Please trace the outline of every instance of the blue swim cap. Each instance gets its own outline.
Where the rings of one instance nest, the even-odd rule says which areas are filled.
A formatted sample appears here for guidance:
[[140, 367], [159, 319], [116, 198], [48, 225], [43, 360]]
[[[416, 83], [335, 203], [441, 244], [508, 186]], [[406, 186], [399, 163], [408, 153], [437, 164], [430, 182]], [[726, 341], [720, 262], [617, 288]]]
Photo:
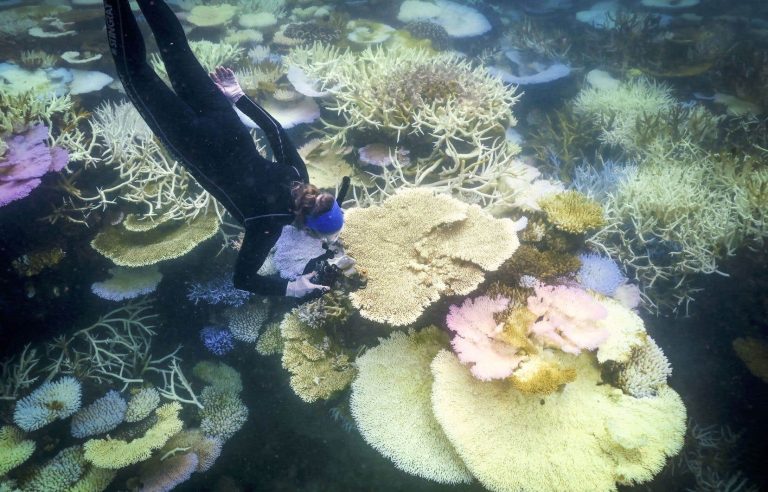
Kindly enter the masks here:
[[342, 228], [344, 221], [344, 215], [342, 210], [338, 203], [334, 199], [332, 207], [329, 211], [316, 215], [310, 215], [305, 218], [305, 226], [321, 234], [331, 234], [337, 232]]

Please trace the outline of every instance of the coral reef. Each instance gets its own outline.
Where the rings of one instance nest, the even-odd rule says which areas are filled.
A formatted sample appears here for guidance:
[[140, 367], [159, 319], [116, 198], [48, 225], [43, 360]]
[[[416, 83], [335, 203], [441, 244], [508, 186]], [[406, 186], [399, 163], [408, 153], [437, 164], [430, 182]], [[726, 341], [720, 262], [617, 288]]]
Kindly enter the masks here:
[[269, 315], [269, 306], [264, 303], [254, 303], [238, 308], [232, 308], [228, 310], [228, 327], [234, 339], [248, 343], [252, 343], [257, 341], [260, 332]]
[[244, 424], [247, 420], [249, 411], [240, 398], [238, 393], [223, 387], [209, 386], [203, 389], [200, 397], [204, 407], [200, 411], [200, 428], [205, 436], [219, 439], [223, 442], [232, 437]]
[[117, 391], [110, 390], [106, 395], [96, 400], [73, 415], [70, 424], [72, 435], [77, 438], [82, 438], [105, 433], [111, 431], [124, 421], [127, 408], [127, 404]]
[[618, 379], [618, 386], [631, 395], [637, 398], [644, 398], [656, 395], [659, 388], [665, 385], [672, 371], [671, 366], [662, 351], [652, 339], [648, 337], [645, 344], [635, 348], [626, 364], [619, 370]]
[[471, 476], [441, 430], [433, 415], [429, 395], [432, 382], [429, 366], [438, 351], [447, 346], [447, 337], [435, 327], [428, 327], [416, 332], [411, 330], [408, 334], [396, 331], [356, 360], [359, 373], [353, 381], [350, 402], [350, 409], [359, 430], [366, 442], [386, 457], [392, 460], [397, 468], [418, 476], [442, 483], [470, 483]]
[[17, 402], [13, 417], [15, 424], [25, 431], [31, 431], [39, 429], [55, 420], [64, 419], [74, 414], [81, 407], [81, 383], [73, 377], [64, 377], [52, 382], [47, 381], [30, 394]]
[[0, 478], [12, 469], [17, 467], [28, 459], [34, 451], [36, 446], [35, 442], [31, 440], [25, 440], [23, 432], [18, 428], [11, 426], [2, 426], [0, 429]]
[[585, 288], [606, 296], [612, 296], [618, 287], [625, 283], [627, 279], [621, 271], [617, 263], [613, 259], [596, 254], [591, 253], [579, 255], [581, 266], [576, 274], [576, 278], [580, 285]]
[[209, 280], [193, 282], [189, 285], [186, 296], [188, 300], [196, 304], [201, 301], [213, 305], [221, 304], [237, 308], [243, 305], [251, 296], [249, 292], [237, 289], [234, 286], [231, 274], [221, 274]]
[[413, 189], [399, 193], [378, 206], [350, 209], [346, 215], [346, 224], [341, 236], [346, 252], [357, 261], [356, 267], [367, 276], [366, 288], [350, 293], [350, 299], [362, 316], [375, 321], [401, 326], [415, 321], [424, 309], [445, 294], [468, 294], [483, 280], [485, 271], [495, 271], [519, 246], [516, 233], [520, 227], [509, 219], [495, 219], [475, 205], [468, 205], [444, 195], [436, 195], [428, 190]]
[[111, 277], [104, 281], [94, 283], [91, 287], [92, 292], [101, 298], [114, 301], [121, 301], [134, 298], [154, 292], [162, 278], [162, 275], [154, 264], [147, 267], [137, 268], [114, 267], [109, 270]]
[[178, 416], [182, 406], [176, 402], [161, 405], [155, 412], [158, 421], [143, 435], [129, 442], [118, 439], [92, 439], [83, 444], [84, 458], [97, 467], [114, 470], [126, 467], [145, 460], [149, 459], [153, 451], [161, 449], [171, 437], [181, 431], [183, 423]]
[[322, 399], [327, 399], [346, 388], [355, 376], [356, 370], [346, 354], [322, 331], [314, 330], [300, 321], [294, 310], [285, 316], [280, 326], [283, 343], [282, 365], [290, 374], [290, 385], [294, 392], [308, 404]]
[[160, 404], [160, 394], [154, 387], [146, 387], [139, 390], [129, 399], [125, 413], [125, 421], [131, 423], [141, 421], [150, 415]]
[[548, 196], [539, 201], [539, 205], [546, 214], [547, 221], [559, 230], [573, 234], [582, 234], [602, 227], [605, 223], [603, 208], [599, 203], [578, 192], [570, 190], [563, 193]]
[[233, 333], [227, 329], [224, 329], [212, 326], [208, 326], [200, 330], [200, 338], [206, 348], [215, 355], [220, 356], [227, 354], [234, 348]]

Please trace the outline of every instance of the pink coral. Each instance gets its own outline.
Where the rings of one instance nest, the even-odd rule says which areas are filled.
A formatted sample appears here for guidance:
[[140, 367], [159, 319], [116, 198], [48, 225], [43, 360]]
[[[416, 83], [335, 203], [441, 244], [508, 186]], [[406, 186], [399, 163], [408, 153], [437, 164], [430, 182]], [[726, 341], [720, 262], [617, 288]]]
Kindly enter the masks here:
[[594, 322], [607, 317], [607, 310], [594, 298], [582, 289], [563, 285], [551, 286], [538, 283], [535, 286], [535, 295], [528, 298], [528, 309], [541, 318], [531, 326], [530, 333], [547, 345], [553, 346], [567, 353], [577, 354], [582, 350], [594, 350], [610, 336], [608, 330]]
[[475, 299], [466, 299], [461, 306], [451, 305], [446, 321], [448, 328], [457, 334], [452, 341], [452, 345], [460, 361], [471, 366], [470, 371], [477, 378], [481, 380], [503, 379], [510, 376], [525, 358], [524, 354], [519, 356], [517, 348], [505, 342], [501, 338], [503, 324], [495, 323], [494, 314], [504, 311], [508, 307], [510, 300], [500, 296], [492, 298], [487, 296], [482, 296]]
[[41, 183], [41, 177], [48, 172], [59, 171], [67, 164], [69, 157], [67, 151], [59, 147], [48, 147], [46, 143], [48, 136], [48, 128], [44, 125], [40, 124], [30, 128], [27, 132], [16, 135], [6, 141], [7, 149], [6, 154], [0, 157], [0, 207], [27, 196]]

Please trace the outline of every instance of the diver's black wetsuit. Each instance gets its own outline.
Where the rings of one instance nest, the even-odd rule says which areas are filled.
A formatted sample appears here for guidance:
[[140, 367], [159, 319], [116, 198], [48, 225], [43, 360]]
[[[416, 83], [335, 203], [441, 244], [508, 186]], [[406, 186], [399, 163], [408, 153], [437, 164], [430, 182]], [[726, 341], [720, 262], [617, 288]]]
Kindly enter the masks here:
[[173, 91], [158, 77], [147, 61], [144, 40], [127, 0], [104, 0], [108, 40], [118, 73], [128, 96], [151, 129], [169, 151], [195, 178], [212, 195], [245, 227], [245, 235], [235, 269], [234, 280], [235, 287], [264, 295], [285, 295], [287, 280], [260, 276], [256, 273], [280, 235], [283, 226], [292, 223], [295, 216], [290, 192], [291, 182], [309, 182], [306, 167], [284, 130], [274, 118], [245, 95], [238, 100], [236, 107], [253, 120], [265, 132], [277, 162], [269, 161], [259, 154], [248, 130], [240, 120], [229, 101], [218, 89], [192, 53], [181, 25], [172, 10], [161, 0], [137, 0], [157, 42]]

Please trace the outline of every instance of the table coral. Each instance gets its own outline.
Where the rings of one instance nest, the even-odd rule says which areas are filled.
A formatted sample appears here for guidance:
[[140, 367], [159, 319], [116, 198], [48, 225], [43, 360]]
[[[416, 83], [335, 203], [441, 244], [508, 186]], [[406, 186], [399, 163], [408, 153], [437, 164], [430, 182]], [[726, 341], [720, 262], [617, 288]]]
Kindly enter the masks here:
[[434, 326], [407, 333], [395, 332], [376, 347], [369, 350], [355, 361], [360, 372], [352, 384], [350, 409], [363, 438], [375, 449], [394, 462], [396, 467], [415, 475], [442, 483], [470, 483], [471, 476], [440, 428], [433, 415], [429, 397], [432, 380], [429, 364], [440, 349], [447, 346], [447, 337]]
[[508, 219], [495, 219], [475, 205], [467, 205], [455, 199], [425, 190], [403, 190], [380, 205], [362, 209], [351, 209], [346, 214], [346, 224], [340, 236], [347, 253], [357, 261], [357, 268], [367, 275], [367, 287], [351, 293], [350, 298], [363, 317], [376, 321], [401, 326], [415, 321], [427, 306], [447, 294], [467, 294], [482, 282], [485, 271], [495, 271], [519, 246], [516, 223]]

